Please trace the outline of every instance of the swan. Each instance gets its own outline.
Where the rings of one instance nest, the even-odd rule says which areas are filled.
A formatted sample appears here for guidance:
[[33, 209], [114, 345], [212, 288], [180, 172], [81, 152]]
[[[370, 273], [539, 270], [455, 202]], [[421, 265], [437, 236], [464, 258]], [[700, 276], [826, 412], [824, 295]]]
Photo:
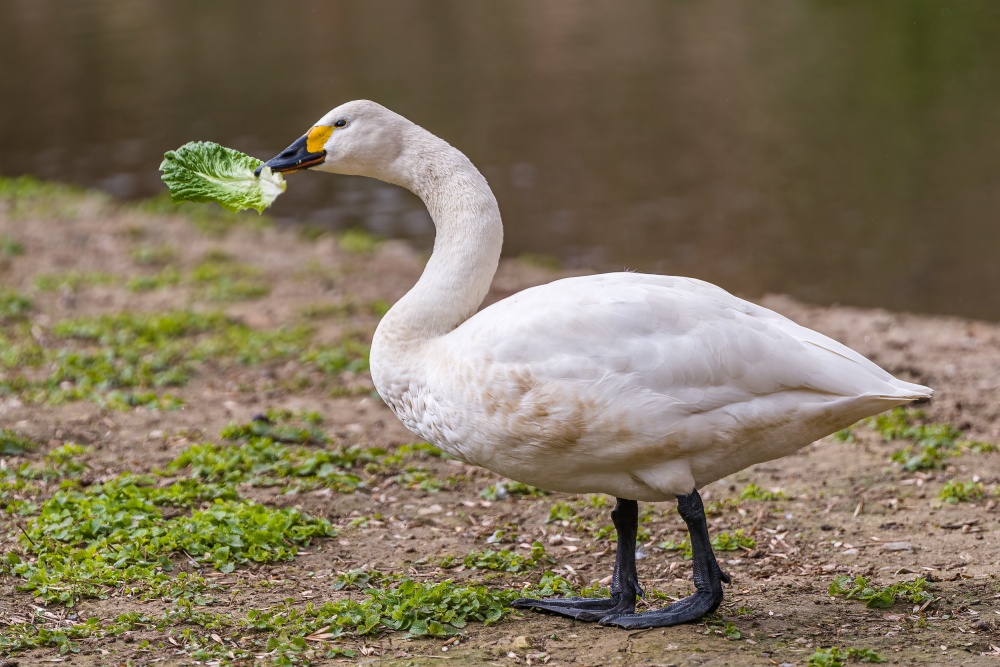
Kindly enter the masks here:
[[[625, 628], [663, 627], [696, 620], [720, 606], [728, 576], [720, 569], [712, 549], [699, 488], [749, 466], [783, 456], [869, 415], [933, 394], [930, 388], [899, 380], [848, 347], [702, 280], [625, 272], [567, 278], [521, 291], [478, 312], [499, 263], [503, 233], [499, 207], [486, 180], [464, 154], [428, 131], [373, 101], [359, 100], [336, 107], [266, 165], [280, 173], [310, 168], [331, 173], [371, 177], [409, 189], [423, 200], [437, 229], [432, 253], [416, 285], [387, 312], [375, 331], [370, 356], [371, 375], [381, 398], [409, 430], [458, 459], [523, 483], [558, 492], [610, 494], [617, 499], [611, 517], [617, 532], [617, 547], [609, 598], [520, 599], [514, 606]], [[635, 562], [638, 503], [674, 500], [691, 536], [695, 593], [664, 608], [635, 614], [636, 598], [642, 595]]]

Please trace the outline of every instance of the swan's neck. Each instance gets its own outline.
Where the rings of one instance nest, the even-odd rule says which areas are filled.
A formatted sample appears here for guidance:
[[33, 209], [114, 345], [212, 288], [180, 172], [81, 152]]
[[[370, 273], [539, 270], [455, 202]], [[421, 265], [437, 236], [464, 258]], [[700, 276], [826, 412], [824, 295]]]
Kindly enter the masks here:
[[418, 133], [395, 162], [402, 167], [390, 180], [416, 193], [425, 204], [435, 224], [436, 236], [432, 254], [417, 284], [389, 310], [376, 331], [371, 354], [373, 370], [381, 362], [392, 363], [392, 357], [450, 332], [476, 312], [486, 295], [498, 264], [502, 243], [502, 225], [497, 202], [485, 179], [464, 154], [438, 138], [414, 126]]

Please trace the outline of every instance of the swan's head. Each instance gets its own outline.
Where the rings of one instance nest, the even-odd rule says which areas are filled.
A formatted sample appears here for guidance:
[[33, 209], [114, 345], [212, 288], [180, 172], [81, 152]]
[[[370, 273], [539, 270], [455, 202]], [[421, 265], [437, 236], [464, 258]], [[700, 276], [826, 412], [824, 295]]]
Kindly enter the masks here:
[[410, 121], [378, 104], [367, 100], [357, 100], [340, 105], [325, 115], [306, 133], [278, 155], [265, 163], [275, 172], [292, 172], [309, 168], [340, 174], [368, 176], [394, 182], [395, 163], [403, 150], [408, 136], [416, 127]]

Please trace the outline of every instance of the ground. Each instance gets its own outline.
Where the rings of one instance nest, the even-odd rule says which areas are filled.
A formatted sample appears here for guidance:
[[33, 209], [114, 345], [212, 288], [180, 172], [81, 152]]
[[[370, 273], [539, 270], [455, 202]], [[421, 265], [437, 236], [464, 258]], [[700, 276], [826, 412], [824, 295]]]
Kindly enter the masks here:
[[[81, 665], [293, 664], [464, 665], [834, 665], [879, 657], [891, 664], [1000, 665], [1000, 542], [997, 511], [1000, 453], [1000, 325], [839, 307], [813, 307], [770, 296], [761, 303], [848, 344], [902, 378], [934, 387], [934, 400], [815, 443], [792, 456], [744, 471], [702, 489], [722, 565], [734, 580], [719, 611], [702, 623], [633, 633], [508, 609], [522, 588], [577, 589], [607, 585], [615, 552], [607, 498], [542, 494], [419, 447], [376, 396], [366, 373], [367, 346], [380, 314], [417, 279], [424, 257], [400, 243], [310, 229], [277, 229], [255, 215], [230, 217], [205, 206], [176, 209], [161, 201], [125, 205], [95, 194], [21, 180], [0, 182], [0, 428], [0, 500], [8, 510], [0, 522], [0, 665], [29, 665], [47, 661]], [[640, 608], [662, 605], [691, 591], [682, 523], [671, 504], [642, 506], [639, 571], [647, 594]], [[535, 259], [504, 260], [489, 300], [565, 274]], [[875, 608], [858, 599], [895, 584]]]

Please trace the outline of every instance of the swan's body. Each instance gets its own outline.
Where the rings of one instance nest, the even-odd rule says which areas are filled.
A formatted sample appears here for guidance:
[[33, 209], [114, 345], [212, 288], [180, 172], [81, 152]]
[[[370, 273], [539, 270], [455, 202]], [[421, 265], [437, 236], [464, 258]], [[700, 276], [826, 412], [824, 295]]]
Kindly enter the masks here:
[[[489, 287], [501, 252], [502, 226], [497, 203], [484, 178], [461, 152], [404, 118], [372, 102], [358, 100], [332, 110], [308, 134], [267, 164], [280, 172], [310, 166], [337, 173], [367, 175], [408, 188], [424, 200], [438, 229], [433, 253], [417, 285], [388, 312], [375, 334], [370, 357], [373, 380], [382, 398], [411, 431], [460, 459], [522, 482], [557, 491], [608, 493], [627, 503], [681, 498], [685, 520], [704, 523], [695, 489], [755, 463], [778, 458], [869, 415], [932, 394], [928, 388], [899, 380], [840, 343], [702, 281], [627, 272], [572, 278], [525, 290], [476, 313]], [[584, 607], [534, 602], [533, 606], [580, 618]], [[702, 567], [705, 577], [717, 576], [714, 557]]]
[[897, 380], [866, 359], [837, 342], [699, 280], [630, 273], [618, 273], [566, 279], [528, 289], [481, 311], [452, 331], [403, 352], [388, 350], [384, 339], [373, 349], [372, 368], [380, 394], [410, 430], [455, 456], [515, 480], [552, 490], [578, 493], [597, 492], [644, 501], [669, 500], [756, 463], [784, 456], [861, 418], [922, 395], [924, 388]]

